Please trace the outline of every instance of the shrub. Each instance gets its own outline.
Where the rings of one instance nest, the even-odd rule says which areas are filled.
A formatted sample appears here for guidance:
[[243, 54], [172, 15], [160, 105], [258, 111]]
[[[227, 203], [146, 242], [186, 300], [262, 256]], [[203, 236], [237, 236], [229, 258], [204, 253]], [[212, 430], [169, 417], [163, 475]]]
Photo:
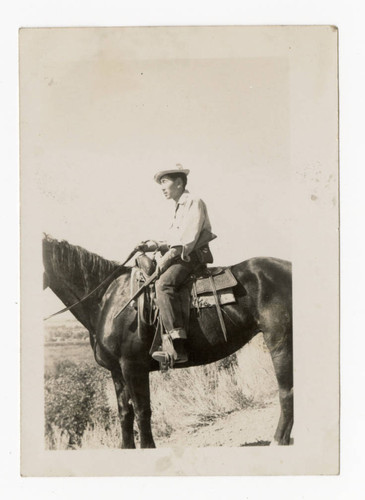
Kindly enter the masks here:
[[101, 426], [107, 431], [113, 421], [117, 418], [116, 411], [111, 409], [106, 391], [107, 379], [111, 377], [106, 371], [98, 367], [85, 364], [78, 364], [68, 361], [63, 361], [56, 364], [54, 371], [45, 375], [45, 423], [46, 439], [52, 449], [55, 445], [56, 436], [67, 434], [69, 447], [79, 446], [83, 435], [86, 429], [91, 429], [96, 425]]

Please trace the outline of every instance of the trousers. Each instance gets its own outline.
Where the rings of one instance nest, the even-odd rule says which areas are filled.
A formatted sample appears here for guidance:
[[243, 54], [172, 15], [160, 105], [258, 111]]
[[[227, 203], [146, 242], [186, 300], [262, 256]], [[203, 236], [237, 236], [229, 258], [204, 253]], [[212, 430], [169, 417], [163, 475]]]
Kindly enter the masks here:
[[200, 264], [196, 255], [193, 251], [188, 262], [184, 261], [179, 257], [160, 277], [156, 282], [156, 297], [161, 316], [162, 322], [167, 332], [171, 335], [172, 339], [181, 338], [186, 339], [186, 332], [184, 326], [184, 322], [183, 309], [179, 290], [189, 276]]

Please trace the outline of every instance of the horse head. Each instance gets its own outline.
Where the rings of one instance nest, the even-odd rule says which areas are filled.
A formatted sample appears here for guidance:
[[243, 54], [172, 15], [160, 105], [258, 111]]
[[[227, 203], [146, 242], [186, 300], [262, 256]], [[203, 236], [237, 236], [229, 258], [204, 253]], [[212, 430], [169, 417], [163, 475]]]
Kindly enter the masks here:
[[[71, 244], [64, 240], [58, 241], [45, 233], [42, 243], [44, 271], [43, 278], [43, 289], [49, 287], [67, 307], [68, 307], [81, 299], [92, 291], [118, 267], [117, 263], [103, 258], [80, 247]], [[91, 298], [79, 305], [73, 308], [72, 312], [80, 322], [90, 330], [97, 307], [105, 288], [93, 294]]]

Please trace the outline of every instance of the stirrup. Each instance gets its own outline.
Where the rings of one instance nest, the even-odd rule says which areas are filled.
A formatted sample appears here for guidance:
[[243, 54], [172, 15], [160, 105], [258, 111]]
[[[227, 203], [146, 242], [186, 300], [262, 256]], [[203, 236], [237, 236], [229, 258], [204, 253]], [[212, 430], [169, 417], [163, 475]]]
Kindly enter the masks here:
[[167, 366], [168, 367], [173, 368], [175, 364], [180, 364], [185, 363], [188, 361], [188, 357], [186, 353], [179, 357], [175, 351], [173, 356], [168, 353], [169, 352], [163, 351], [156, 351], [152, 354], [152, 358], [159, 362], [160, 364], [160, 368]]
[[173, 357], [172, 357], [165, 351], [154, 351], [156, 352], [152, 353], [152, 358], [160, 364], [160, 370], [164, 372], [168, 370], [168, 368], [173, 368], [174, 360], [173, 362]]

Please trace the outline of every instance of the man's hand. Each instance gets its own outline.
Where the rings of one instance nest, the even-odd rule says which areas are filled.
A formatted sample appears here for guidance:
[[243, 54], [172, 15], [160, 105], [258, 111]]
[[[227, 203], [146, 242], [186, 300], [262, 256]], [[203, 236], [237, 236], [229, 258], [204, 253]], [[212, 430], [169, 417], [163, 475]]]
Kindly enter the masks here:
[[146, 252], [152, 252], [158, 250], [159, 245], [158, 244], [156, 241], [152, 240], [145, 240], [147, 241], [143, 241], [136, 246], [135, 248], [137, 251]]
[[140, 243], [135, 247], [136, 251], [146, 252], [150, 252], [159, 251], [162, 253], [164, 253], [168, 251], [169, 247], [166, 241], [160, 241], [158, 242], [154, 240], [147, 240]]

